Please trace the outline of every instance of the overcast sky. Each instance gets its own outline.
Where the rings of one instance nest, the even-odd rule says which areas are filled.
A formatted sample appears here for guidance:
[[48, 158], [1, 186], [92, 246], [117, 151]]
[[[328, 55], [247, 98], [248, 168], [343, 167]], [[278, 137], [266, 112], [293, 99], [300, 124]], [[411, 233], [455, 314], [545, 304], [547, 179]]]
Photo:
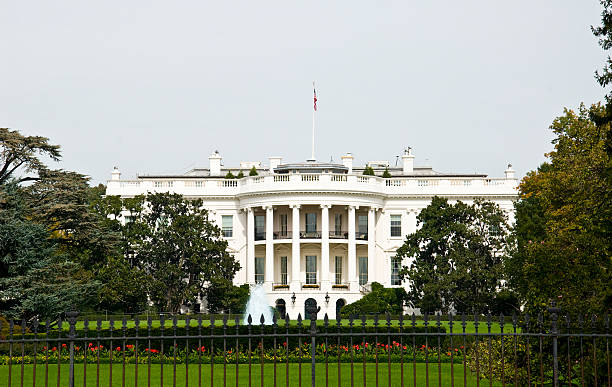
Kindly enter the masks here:
[[28, 135], [44, 135], [63, 147], [63, 161], [56, 166], [90, 175], [94, 184], [108, 180], [113, 165], [118, 165], [126, 178], [139, 173], [181, 173], [194, 166], [208, 166], [208, 154], [218, 148], [226, 166], [279, 154], [287, 162], [303, 161], [310, 156], [312, 115], [312, 80], [316, 80], [318, 98], [316, 156], [321, 161], [338, 160], [343, 153], [352, 152], [359, 166], [368, 160], [389, 160], [392, 164], [405, 146], [413, 147], [417, 165], [429, 164], [441, 172], [481, 172], [499, 178], [510, 161], [521, 176], [544, 161], [544, 153], [552, 149], [549, 123], [567, 107], [575, 108], [583, 101], [588, 104], [601, 100], [604, 92], [592, 77], [605, 58], [589, 28], [600, 23], [600, 6], [597, 0], [443, 1], [97, 1], [0, 1], [0, 127], [15, 128]]

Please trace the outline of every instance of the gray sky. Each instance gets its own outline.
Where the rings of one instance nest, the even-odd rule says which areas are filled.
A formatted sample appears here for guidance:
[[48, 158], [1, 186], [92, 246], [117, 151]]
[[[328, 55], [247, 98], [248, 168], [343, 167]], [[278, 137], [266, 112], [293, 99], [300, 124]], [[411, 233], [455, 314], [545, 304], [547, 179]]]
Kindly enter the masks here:
[[94, 183], [107, 180], [114, 165], [118, 165], [126, 178], [139, 173], [180, 173], [194, 166], [207, 166], [209, 152], [218, 148], [226, 166], [244, 160], [266, 160], [269, 155], [280, 155], [288, 162], [302, 161], [310, 156], [312, 80], [316, 80], [318, 99], [316, 157], [321, 161], [338, 160], [344, 152], [353, 152], [359, 165], [368, 160], [394, 160], [404, 147], [413, 146], [417, 165], [426, 163], [443, 172], [482, 172], [498, 178], [510, 161], [521, 176], [544, 161], [544, 153], [552, 149], [550, 123], [565, 107], [576, 108], [582, 100], [588, 104], [602, 99], [604, 93], [592, 76], [605, 57], [589, 27], [599, 23], [601, 10], [597, 0], [443, 1], [134, 1], [0, 1], [0, 126], [48, 137], [63, 147], [63, 161], [57, 166], [91, 175]]

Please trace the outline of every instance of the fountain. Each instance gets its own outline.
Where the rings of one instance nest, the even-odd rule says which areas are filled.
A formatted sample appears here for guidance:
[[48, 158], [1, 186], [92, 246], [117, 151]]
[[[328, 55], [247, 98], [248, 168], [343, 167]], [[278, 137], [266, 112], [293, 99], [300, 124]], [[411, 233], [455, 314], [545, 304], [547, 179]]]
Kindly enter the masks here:
[[248, 324], [248, 316], [251, 315], [253, 325], [259, 325], [261, 316], [263, 315], [265, 320], [264, 325], [271, 325], [273, 322], [273, 309], [269, 306], [267, 296], [262, 284], [259, 284], [251, 289], [250, 296], [246, 306], [246, 309], [244, 315], [243, 324]]

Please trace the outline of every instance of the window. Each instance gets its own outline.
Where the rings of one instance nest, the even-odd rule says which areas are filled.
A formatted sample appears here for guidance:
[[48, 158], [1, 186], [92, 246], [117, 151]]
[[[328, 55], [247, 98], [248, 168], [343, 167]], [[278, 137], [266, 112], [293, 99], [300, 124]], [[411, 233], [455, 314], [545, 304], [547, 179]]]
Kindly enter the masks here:
[[401, 259], [396, 257], [392, 257], [391, 260], [391, 285], [401, 285], [401, 282], [399, 274], [401, 266]]
[[306, 213], [306, 219], [305, 217], [306, 223], [306, 233], [315, 233], [317, 230], [317, 224], [316, 213]]
[[288, 235], [288, 229], [287, 231], [288, 225], [288, 215], [286, 214], [280, 214], [280, 237], [287, 237]]
[[282, 285], [286, 285], [288, 284], [287, 271], [287, 258], [286, 256], [282, 256], [281, 258], [280, 256], [281, 263], [280, 267], [281, 277], [281, 283]]
[[391, 215], [390, 229], [391, 237], [401, 237], [401, 215]]
[[368, 257], [359, 257], [359, 284], [361, 285], [365, 285], [368, 281]]
[[258, 284], [262, 284], [264, 281], [265, 261], [265, 257], [255, 257], [255, 283]]
[[367, 239], [368, 229], [368, 216], [366, 215], [358, 215], [358, 239]]
[[335, 259], [335, 284], [338, 285], [342, 284], [342, 257], [340, 256], [336, 256]]
[[342, 214], [335, 214], [334, 232], [336, 236], [342, 235]]
[[265, 239], [265, 216], [261, 215], [256, 215], [254, 216], [255, 224], [255, 240], [260, 240]]
[[223, 236], [226, 237], [231, 238], [233, 235], [233, 216], [231, 215], [223, 215], [222, 218], [222, 228]]
[[316, 261], [317, 257], [315, 256], [306, 256], [306, 284], [316, 284], [317, 282], [317, 268]]

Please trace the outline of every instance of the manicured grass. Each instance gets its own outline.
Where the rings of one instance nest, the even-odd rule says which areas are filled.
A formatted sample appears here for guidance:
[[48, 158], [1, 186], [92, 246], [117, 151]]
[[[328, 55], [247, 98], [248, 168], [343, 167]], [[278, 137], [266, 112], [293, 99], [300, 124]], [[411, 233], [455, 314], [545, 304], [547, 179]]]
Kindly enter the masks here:
[[[453, 333], [462, 333], [462, 328], [460, 321], [453, 321]], [[475, 326], [474, 322], [466, 321], [466, 333], [475, 333]], [[486, 322], [480, 321], [478, 327], [479, 334], [488, 332], [488, 328]], [[491, 330], [492, 333], [500, 333], [500, 324], [497, 321], [492, 323]], [[404, 320], [403, 326], [407, 333], [411, 331], [411, 320]], [[435, 319], [429, 322], [430, 333], [436, 332], [437, 328]], [[381, 331], [386, 329], [386, 321], [383, 319], [378, 321], [378, 326]], [[506, 323], [504, 326], [504, 332], [509, 333], [513, 332], [512, 324]], [[445, 328], [446, 332], [450, 332], [449, 321], [441, 321], [441, 326]], [[84, 321], [77, 321], [76, 326], [76, 330], [84, 330]], [[95, 330], [97, 326], [97, 321], [89, 321], [89, 330]], [[101, 325], [102, 329], [110, 329], [110, 321], [102, 321]], [[118, 330], [122, 328], [122, 321], [114, 321], [114, 329]], [[165, 328], [172, 328], [172, 320], [167, 320], [163, 323]], [[186, 324], [186, 320], [177, 320], [177, 327], [184, 327]], [[127, 320], [127, 328], [135, 327], [135, 322], [132, 320]], [[190, 327], [197, 327], [197, 317], [190, 321]], [[356, 331], [361, 327], [361, 320], [357, 320], [354, 324]], [[147, 328], [147, 321], [140, 320], [139, 326], [143, 328]], [[203, 320], [202, 327], [210, 327], [210, 320]], [[154, 320], [151, 327], [158, 327], [161, 325], [159, 320]], [[329, 327], [333, 330], [336, 324], [336, 320], [330, 320]], [[374, 326], [374, 320], [366, 320], [366, 326]], [[341, 326], [348, 326], [348, 319], [342, 319]], [[416, 326], [424, 326], [424, 321], [417, 319]], [[392, 320], [390, 326], [397, 326], [399, 325], [397, 320]], [[217, 319], [214, 326], [222, 326], [222, 321]], [[320, 319], [316, 326], [323, 328], [324, 324]], [[279, 321], [279, 330], [284, 326], [284, 321]], [[234, 320], [228, 322], [228, 326], [235, 326]], [[296, 327], [297, 321], [293, 320], [289, 324]], [[68, 324], [64, 322], [63, 326], [64, 330], [68, 330]], [[303, 324], [305, 328], [311, 323], [307, 321]], [[259, 324], [254, 324], [256, 330]]]
[[[125, 379], [125, 386], [147, 386], [149, 369], [145, 363], [138, 366], [138, 384], [135, 383], [135, 365], [127, 365], [124, 374], [122, 364], [113, 364], [112, 369], [112, 384], [110, 378], [110, 369], [108, 364], [101, 364], [98, 376], [96, 364], [88, 364], [86, 372], [86, 386], [96, 386], [98, 379], [101, 386], [122, 386]], [[57, 365], [49, 365], [47, 376], [44, 365], [38, 365], [36, 369], [36, 386], [44, 386], [47, 377], [49, 386], [68, 386], [68, 365], [63, 364], [60, 369], [60, 383], [57, 384]], [[367, 363], [365, 371], [367, 385], [375, 385], [378, 376], [378, 386], [388, 386], [389, 369], [386, 363], [379, 364], [377, 373], [375, 364]], [[199, 366], [191, 364], [187, 369], [185, 364], [176, 364], [176, 386], [186, 386], [186, 377], [190, 386], [198, 386]], [[225, 380], [228, 386], [235, 386], [238, 378], [238, 386], [249, 386], [249, 365], [239, 365], [237, 378], [235, 364], [227, 364]], [[341, 378], [339, 382], [337, 364], [328, 364], [329, 386], [351, 386], [351, 364], [341, 364]], [[438, 375], [441, 376], [441, 385], [446, 386], [451, 384], [451, 364], [441, 364], [440, 374], [438, 374], [438, 364], [428, 364], [429, 385], [438, 386]], [[274, 368], [272, 364], [265, 364], [263, 370], [263, 386], [274, 386]], [[224, 386], [224, 365], [214, 365], [212, 386]], [[160, 386], [162, 382], [160, 365], [151, 365], [150, 374], [150, 386]], [[256, 363], [251, 367], [251, 378], [252, 386], [262, 386], [261, 365]], [[401, 386], [401, 365], [391, 363], [391, 386]], [[421, 386], [426, 384], [426, 364], [416, 363], [416, 385]], [[299, 381], [299, 364], [289, 364], [289, 386], [296, 387]], [[211, 387], [211, 366], [202, 364], [201, 369], [201, 386]], [[301, 381], [303, 386], [310, 386], [311, 376], [311, 364], [301, 364]], [[356, 363], [353, 368], [354, 386], [363, 386], [363, 367], [361, 363]], [[316, 364], [316, 386], [325, 386], [326, 364]], [[409, 386], [414, 385], [413, 364], [404, 364], [404, 385]], [[173, 365], [164, 365], [164, 375], [163, 382], [165, 386], [173, 386], [174, 381]], [[284, 386], [286, 382], [286, 373], [285, 364], [277, 364], [276, 371], [277, 386]], [[12, 380], [10, 386], [21, 386], [21, 365], [12, 366]], [[24, 386], [33, 386], [33, 365], [24, 365]], [[82, 364], [75, 364], [75, 386], [83, 386], [84, 368]], [[456, 385], [463, 385], [463, 365], [454, 365], [454, 381]], [[0, 386], [8, 386], [9, 366], [0, 366]], [[468, 369], [467, 374], [467, 385], [476, 385], [476, 378]], [[481, 380], [481, 385], [488, 385], [488, 381]], [[501, 384], [493, 383], [494, 387]]]

